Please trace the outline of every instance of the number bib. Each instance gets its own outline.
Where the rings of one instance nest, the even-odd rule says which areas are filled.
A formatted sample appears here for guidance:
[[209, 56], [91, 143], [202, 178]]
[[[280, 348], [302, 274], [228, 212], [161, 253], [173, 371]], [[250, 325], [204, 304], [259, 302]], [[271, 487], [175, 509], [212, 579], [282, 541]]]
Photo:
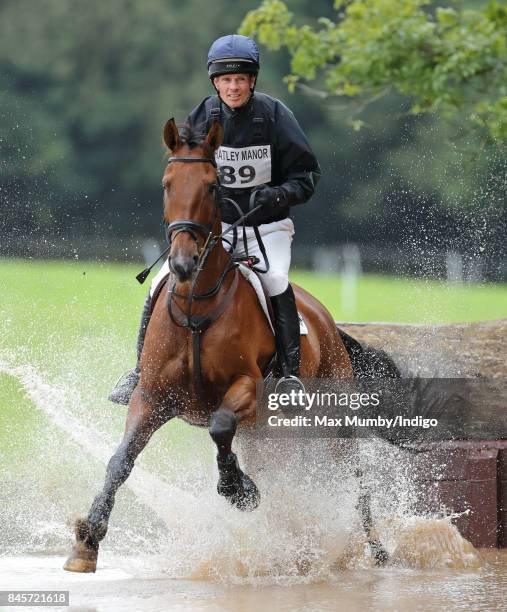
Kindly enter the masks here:
[[225, 187], [237, 189], [238, 188], [251, 188], [271, 181], [271, 149], [270, 145], [260, 145], [240, 148], [235, 148], [222, 146], [216, 151], [215, 156], [216, 162], [219, 170], [220, 182]]

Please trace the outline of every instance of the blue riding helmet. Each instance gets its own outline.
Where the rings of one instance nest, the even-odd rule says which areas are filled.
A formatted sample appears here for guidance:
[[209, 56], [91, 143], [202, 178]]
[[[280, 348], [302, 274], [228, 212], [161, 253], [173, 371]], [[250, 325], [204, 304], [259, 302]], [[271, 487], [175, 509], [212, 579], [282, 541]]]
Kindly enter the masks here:
[[241, 35], [231, 34], [218, 38], [211, 46], [208, 53], [208, 61], [207, 66], [210, 79], [224, 74], [235, 73], [244, 73], [257, 75], [260, 67], [259, 54], [259, 50], [255, 41], [248, 37]]

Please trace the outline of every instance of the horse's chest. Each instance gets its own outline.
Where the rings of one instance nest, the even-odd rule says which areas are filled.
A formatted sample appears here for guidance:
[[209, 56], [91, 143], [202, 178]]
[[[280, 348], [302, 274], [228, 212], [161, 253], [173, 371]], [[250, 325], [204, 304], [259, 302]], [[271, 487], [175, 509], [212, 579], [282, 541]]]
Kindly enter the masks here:
[[[169, 385], [180, 387], [182, 389], [186, 389], [191, 393], [200, 383], [204, 384], [208, 383], [218, 385], [228, 377], [228, 371], [232, 369], [227, 366], [227, 360], [222, 352], [218, 352], [215, 350], [210, 350], [202, 346], [194, 347], [191, 342], [184, 346], [180, 346], [180, 350], [171, 356], [166, 365], [165, 370], [165, 377]], [[239, 356], [240, 363], [244, 357]]]

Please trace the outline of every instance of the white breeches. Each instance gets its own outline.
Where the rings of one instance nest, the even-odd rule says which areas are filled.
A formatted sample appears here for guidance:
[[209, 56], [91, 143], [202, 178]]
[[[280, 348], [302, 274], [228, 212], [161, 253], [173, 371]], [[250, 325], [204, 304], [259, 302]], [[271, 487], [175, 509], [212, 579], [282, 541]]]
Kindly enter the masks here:
[[[259, 275], [261, 281], [270, 296], [275, 296], [284, 292], [288, 285], [288, 275], [291, 258], [291, 245], [294, 233], [294, 226], [290, 217], [282, 220], [259, 225], [258, 228], [265, 248], [269, 263], [269, 272]], [[261, 269], [265, 268], [263, 257], [256, 240], [253, 228], [247, 226], [246, 234], [248, 253], [261, 259], [258, 265]], [[152, 295], [160, 280], [170, 272], [167, 259], [152, 281], [150, 292]], [[238, 255], [244, 255], [243, 232], [239, 226], [237, 246], [234, 252]], [[222, 230], [224, 231], [230, 226], [222, 222]], [[225, 237], [232, 242], [232, 231]], [[229, 245], [224, 242], [224, 247], [228, 249]]]

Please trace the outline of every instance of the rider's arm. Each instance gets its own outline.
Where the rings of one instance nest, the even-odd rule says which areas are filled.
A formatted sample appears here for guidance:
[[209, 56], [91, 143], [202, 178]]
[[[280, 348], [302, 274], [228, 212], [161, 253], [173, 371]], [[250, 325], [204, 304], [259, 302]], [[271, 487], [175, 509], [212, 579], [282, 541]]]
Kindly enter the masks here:
[[275, 123], [276, 129], [275, 154], [277, 158], [276, 169], [277, 179], [275, 184], [281, 188], [285, 198], [285, 203], [290, 206], [306, 202], [313, 194], [317, 183], [321, 175], [321, 170], [318, 162], [302, 130], [292, 112], [282, 103], [278, 101], [276, 107]]

